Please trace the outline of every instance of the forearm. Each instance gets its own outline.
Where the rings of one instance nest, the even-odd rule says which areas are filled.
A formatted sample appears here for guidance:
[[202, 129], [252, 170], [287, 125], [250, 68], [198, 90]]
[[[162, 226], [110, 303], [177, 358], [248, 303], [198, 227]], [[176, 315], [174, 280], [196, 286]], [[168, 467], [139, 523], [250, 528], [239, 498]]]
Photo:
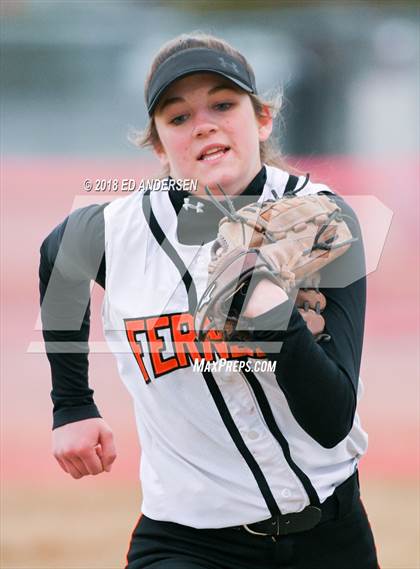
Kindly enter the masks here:
[[[51, 395], [53, 403], [53, 429], [68, 423], [88, 418], [101, 417], [93, 399], [93, 390], [88, 387], [88, 345], [90, 322], [90, 315], [89, 300], [85, 299], [88, 305], [82, 322], [77, 329], [61, 330], [52, 329], [45, 323], [58, 320], [54, 315], [57, 305], [50, 307], [43, 305], [41, 312], [44, 326], [43, 333], [47, 355], [51, 369], [52, 388]], [[63, 284], [62, 291], [64, 304], [69, 304], [71, 297], [71, 286], [68, 290]], [[89, 282], [85, 285], [87, 295], [89, 291]]]
[[52, 386], [51, 397], [53, 404], [53, 429], [68, 423], [101, 416], [94, 402], [93, 395], [94, 391], [88, 387], [88, 352], [86, 336], [86, 330], [75, 331], [47, 331], [43, 332], [47, 354], [51, 369]]
[[334, 333], [335, 327], [327, 329], [332, 337], [330, 342], [317, 343], [296, 308], [292, 304], [290, 300], [254, 320], [256, 331], [254, 335], [255, 340], [261, 342], [268, 358], [276, 362], [276, 379], [286, 397], [293, 415], [302, 428], [324, 447], [331, 448], [343, 440], [352, 427], [356, 405], [356, 389], [358, 377], [358, 365], [353, 365], [349, 353], [353, 351], [352, 347], [347, 345]]

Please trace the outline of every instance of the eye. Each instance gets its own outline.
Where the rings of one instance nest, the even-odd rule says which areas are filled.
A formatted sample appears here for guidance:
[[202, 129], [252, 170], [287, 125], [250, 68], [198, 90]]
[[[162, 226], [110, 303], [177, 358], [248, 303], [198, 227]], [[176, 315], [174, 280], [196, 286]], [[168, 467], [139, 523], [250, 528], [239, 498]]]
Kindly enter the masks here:
[[223, 102], [215, 105], [214, 108], [215, 108], [221, 111], [226, 111], [230, 109], [233, 105], [233, 103], [229, 102]]
[[175, 117], [171, 120], [170, 119], [170, 124], [179, 125], [185, 122], [185, 121], [188, 116], [187, 114], [183, 114]]

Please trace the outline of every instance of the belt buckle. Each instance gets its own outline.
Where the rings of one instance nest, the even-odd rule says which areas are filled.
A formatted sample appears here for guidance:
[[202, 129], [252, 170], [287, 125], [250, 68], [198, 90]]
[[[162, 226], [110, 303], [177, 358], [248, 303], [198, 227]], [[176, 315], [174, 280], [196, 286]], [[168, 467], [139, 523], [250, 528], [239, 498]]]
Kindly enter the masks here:
[[280, 525], [279, 516], [276, 516], [275, 521], [271, 522], [273, 527], [274, 525], [275, 527], [275, 532], [271, 533], [258, 532], [253, 530], [249, 528], [249, 525], [245, 524], [243, 524], [244, 529], [249, 533], [254, 535], [275, 537], [279, 536]]
[[253, 524], [243, 524], [242, 527], [250, 534], [261, 536], [269, 536], [273, 538], [292, 533], [296, 533], [309, 530], [316, 526], [320, 522], [322, 515], [322, 510], [317, 507], [309, 505], [300, 512], [278, 515], [275, 516], [271, 522], [272, 530], [270, 533], [256, 531], [248, 526]]

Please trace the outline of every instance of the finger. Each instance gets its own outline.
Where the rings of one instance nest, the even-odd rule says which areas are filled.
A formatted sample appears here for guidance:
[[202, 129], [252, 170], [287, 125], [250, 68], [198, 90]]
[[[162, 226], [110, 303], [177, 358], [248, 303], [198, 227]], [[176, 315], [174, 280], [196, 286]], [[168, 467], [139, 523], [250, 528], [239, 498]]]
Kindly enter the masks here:
[[311, 309], [316, 311], [319, 313], [325, 309], [326, 305], [326, 299], [324, 295], [314, 289], [299, 289], [298, 293], [296, 297], [295, 303], [298, 308]]
[[85, 465], [83, 461], [81, 459], [79, 454], [78, 456], [74, 456], [70, 458], [71, 462], [76, 469], [84, 476], [89, 475], [89, 472]]
[[97, 453], [96, 446], [80, 454], [79, 457], [88, 473], [88, 474], [92, 475], [96, 475], [104, 471], [103, 465], [100, 458]]
[[100, 451], [102, 463], [105, 471], [110, 472], [113, 463], [116, 458], [116, 452], [113, 435], [111, 431], [100, 432], [100, 443], [101, 451]]
[[306, 311], [302, 309], [298, 309], [298, 310], [302, 317], [305, 321], [307, 326], [311, 333], [315, 336], [323, 332], [325, 328], [325, 321], [323, 317], [314, 310], [310, 309]]
[[61, 468], [67, 473], [69, 473], [64, 462], [64, 461], [57, 457], [55, 457]]
[[98, 444], [94, 449], [98, 457], [101, 462], [102, 467], [104, 471], [109, 472], [109, 469], [105, 469], [105, 464], [103, 459], [103, 455], [102, 448], [100, 444]]
[[78, 479], [82, 478], [83, 475], [78, 469], [71, 461], [67, 459], [63, 459], [64, 465], [65, 463], [66, 470], [74, 479]]

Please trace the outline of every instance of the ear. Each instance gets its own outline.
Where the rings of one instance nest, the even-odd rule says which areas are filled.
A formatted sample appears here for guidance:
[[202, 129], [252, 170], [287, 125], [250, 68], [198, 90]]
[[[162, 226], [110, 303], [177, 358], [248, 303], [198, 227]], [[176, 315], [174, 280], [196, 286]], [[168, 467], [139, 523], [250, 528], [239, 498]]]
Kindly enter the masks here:
[[273, 128], [273, 119], [270, 110], [267, 106], [264, 106], [262, 115], [257, 117], [259, 138], [259, 141], [262, 142], [266, 141], [270, 136], [272, 132]]
[[154, 142], [153, 149], [155, 154], [159, 160], [162, 166], [167, 166], [169, 162], [168, 159], [167, 155], [160, 141], [159, 141], [155, 143]]

